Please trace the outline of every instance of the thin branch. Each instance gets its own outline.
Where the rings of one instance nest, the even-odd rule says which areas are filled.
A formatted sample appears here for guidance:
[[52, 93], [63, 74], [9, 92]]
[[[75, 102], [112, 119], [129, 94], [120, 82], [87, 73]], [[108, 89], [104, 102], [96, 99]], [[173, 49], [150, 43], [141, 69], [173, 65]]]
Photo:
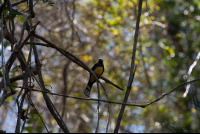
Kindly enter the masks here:
[[[29, 39], [31, 35], [32, 35], [35, 30], [37, 26], [40, 22], [38, 22], [29, 33], [27, 37], [25, 39], [22, 44], [18, 46], [17, 44], [14, 50], [8, 60], [5, 65], [6, 73], [5, 72], [6, 76], [6, 81], [9, 83], [6, 83], [10, 85], [9, 77], [8, 72], [10, 71], [11, 67], [14, 62], [16, 58], [19, 54], [19, 53], [22, 48], [26, 43]], [[6, 89], [3, 94], [1, 99], [0, 100], [0, 108], [1, 106], [7, 97], [11, 96], [11, 95], [15, 94], [15, 90], [11, 88], [13, 87], [12, 86], [10, 86], [11, 92], [7, 94], [7, 93]]]
[[[28, 106], [26, 114], [24, 120], [21, 131], [21, 134], [23, 132], [25, 125], [28, 114], [30, 106], [30, 101], [28, 101]], [[29, 95], [30, 94], [32, 93], [30, 91], [29, 94], [27, 94], [28, 97]]]
[[152, 86], [151, 85], [149, 78], [148, 71], [145, 65], [146, 64], [144, 58], [144, 56], [142, 52], [142, 45], [140, 45], [140, 52], [143, 65], [144, 69], [145, 79], [146, 77], [147, 87], [149, 87], [151, 89]]
[[[71, 62], [69, 59], [68, 61], [65, 65], [63, 71], [63, 75], [64, 81], [63, 79], [64, 83], [63, 81], [64, 85], [64, 88], [62, 93], [65, 95], [67, 94], [68, 86], [67, 87], [68, 83], [68, 73], [67, 69], [68, 69]], [[66, 101], [67, 101], [66, 97], [63, 97], [63, 98], [62, 102], [63, 106], [61, 114], [61, 117], [64, 118], [64, 114], [68, 113], [67, 112], [66, 107]], [[57, 132], [60, 132], [60, 128], [59, 131]]]
[[[198, 52], [198, 53], [195, 60], [189, 68], [187, 75], [187, 81], [190, 81], [190, 74], [191, 74], [193, 69], [197, 64], [198, 61], [200, 57], [200, 52]], [[189, 83], [186, 87], [186, 90], [184, 94], [183, 93], [183, 97], [186, 97], [188, 93], [190, 88], [190, 84]]]
[[[18, 103], [18, 116], [17, 123], [15, 131], [15, 133], [20, 133], [20, 129], [21, 119], [21, 114], [22, 110], [25, 97], [28, 92], [26, 90], [22, 97], [20, 105]], [[17, 100], [17, 102], [18, 102], [18, 101]]]
[[30, 104], [34, 109], [37, 113], [37, 114], [41, 120], [44, 126], [48, 133], [50, 133], [46, 126], [44, 121], [40, 114], [39, 113], [31, 99], [31, 96], [29, 94], [28, 98], [30, 102]]
[[[14, 35], [15, 29], [14, 19], [12, 16], [9, 20], [9, 26], [11, 33], [11, 52], [13, 50], [14, 40], [15, 39]], [[10, 0], [8, 0], [9, 11], [11, 15], [12, 13], [12, 8]], [[12, 24], [12, 28], [11, 30], [10, 19]]]
[[[4, 68], [5, 70], [4, 65], [4, 45], [3, 40], [4, 36], [3, 38], [3, 31], [4, 33], [3, 28], [4, 30], [3, 25], [3, 12], [0, 12], [1, 14], [1, 21], [2, 19], [1, 24], [1, 41], [2, 49], [1, 47], [2, 52], [1, 50], [2, 64], [2, 68], [3, 76], [4, 90], [6, 90], [6, 82], [5, 76], [5, 72]], [[3, 4], [4, 4], [7, 2], [5, 1]], [[2, 0], [0, 3], [2, 4]], [[1, 90], [0, 88], [0, 92], [1, 94]], [[2, 6], [3, 8], [3, 5]]]
[[97, 81], [98, 96], [97, 110], [97, 124], [96, 128], [95, 133], [98, 133], [99, 125], [99, 118], [100, 120], [99, 110], [100, 100], [99, 102], [100, 97], [99, 84]]
[[[65, 133], [69, 133], [69, 130], [68, 129], [65, 125], [62, 119], [63, 118], [59, 118], [57, 113], [55, 113], [55, 109], [54, 109], [50, 99], [46, 93], [43, 93], [43, 96], [47, 106], [50, 112], [58, 124]], [[35, 46], [33, 46], [34, 54], [35, 58], [36, 66], [38, 73], [39, 78], [42, 90], [46, 89], [45, 88], [44, 82], [42, 77], [41, 70], [41, 66], [39, 60], [38, 54]]]
[[22, 3], [26, 2], [26, 0], [21, 0], [21, 1], [13, 3], [12, 6], [13, 7]]
[[[200, 78], [193, 80], [188, 82], [182, 83], [173, 89], [168, 92], [164, 94], [160, 97], [156, 99], [155, 100], [145, 104], [137, 104], [125, 103], [110, 101], [99, 99], [101, 100], [92, 98], [87, 99], [89, 98], [78, 97], [66, 95], [54, 93], [43, 90], [39, 90], [27, 87], [22, 87], [25, 89], [33, 91], [42, 92], [47, 93], [53, 95], [62, 96], [66, 97], [80, 100], [93, 101], [98, 101], [107, 103], [116, 104], [122, 105], [133, 106], [144, 108], [156, 102], [157, 102], [166, 96], [175, 91], [181, 87], [190, 83], [194, 83], [195, 82], [200, 81]], [[16, 88], [23, 88], [20, 86], [8, 85]]]
[[[137, 45], [137, 42], [139, 30], [140, 16], [141, 16], [142, 6], [143, 0], [139, 0], [138, 14], [136, 24], [136, 29], [135, 31], [134, 42], [132, 56], [131, 67], [129, 80], [126, 93], [124, 99], [123, 103], [126, 103], [127, 101], [131, 90], [133, 78], [134, 78], [134, 73], [133, 71], [135, 67], [135, 57]], [[118, 132], [120, 125], [121, 120], [124, 112], [125, 108], [126, 105], [122, 105], [117, 121], [116, 126], [114, 132], [117, 133], [118, 133]]]

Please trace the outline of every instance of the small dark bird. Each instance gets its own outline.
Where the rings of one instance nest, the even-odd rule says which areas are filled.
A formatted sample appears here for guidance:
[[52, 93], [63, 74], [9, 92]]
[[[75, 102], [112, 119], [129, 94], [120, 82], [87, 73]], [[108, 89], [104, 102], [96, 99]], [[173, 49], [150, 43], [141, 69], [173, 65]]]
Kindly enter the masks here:
[[[97, 63], [93, 66], [91, 70], [92, 70], [96, 73], [100, 75], [102, 75], [104, 71], [104, 69], [103, 60], [101, 59], [99, 59]], [[88, 97], [90, 97], [90, 93], [92, 86], [96, 81], [96, 80], [92, 74], [90, 74], [89, 82], [88, 83], [84, 92], [84, 94]]]

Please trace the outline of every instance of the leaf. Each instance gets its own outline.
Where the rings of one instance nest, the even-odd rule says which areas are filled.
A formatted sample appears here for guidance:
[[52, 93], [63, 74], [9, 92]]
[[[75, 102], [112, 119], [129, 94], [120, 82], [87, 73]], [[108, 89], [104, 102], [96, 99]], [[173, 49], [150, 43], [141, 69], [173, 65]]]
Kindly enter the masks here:
[[5, 49], [8, 45], [9, 47], [10, 42], [9, 44], [9, 41], [6, 40], [4, 43], [4, 47]]
[[9, 11], [9, 7], [7, 7], [3, 9], [3, 14], [5, 14]]
[[88, 55], [84, 55], [86, 56], [82, 56], [81, 59], [85, 61], [88, 61], [89, 59]]
[[30, 133], [32, 133], [33, 129], [33, 127], [31, 126], [23, 128], [28, 131]]
[[116, 35], [115, 36], [119, 34], [118, 30], [116, 28], [112, 27], [109, 29], [112, 31], [112, 35]]
[[26, 16], [22, 15], [18, 15], [17, 17], [20, 22], [26, 22], [27, 18]]
[[36, 130], [39, 134], [40, 133], [42, 132], [42, 128], [44, 127], [38, 126], [37, 125]]
[[19, 67], [17, 64], [12, 70], [12, 71], [18, 69]]
[[32, 77], [33, 83], [35, 81], [34, 78], [35, 77]]
[[51, 91], [45, 88], [44, 90], [50, 93], [51, 93]]
[[[37, 115], [37, 111], [34, 109], [32, 109], [29, 114], [30, 115], [32, 116]], [[30, 123], [31, 123], [31, 122], [30, 121]]]
[[16, 86], [18, 85], [17, 82], [13, 82], [13, 83], [10, 84]]
[[21, 15], [23, 14], [18, 11], [19, 10], [14, 9], [11, 11], [17, 15]]

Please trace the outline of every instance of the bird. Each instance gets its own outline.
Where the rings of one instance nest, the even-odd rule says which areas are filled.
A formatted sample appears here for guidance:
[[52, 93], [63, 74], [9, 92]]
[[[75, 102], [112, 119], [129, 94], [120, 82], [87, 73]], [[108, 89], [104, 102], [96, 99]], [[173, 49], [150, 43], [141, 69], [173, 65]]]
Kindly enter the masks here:
[[[97, 63], [90, 69], [94, 71], [92, 72], [98, 73], [96, 74], [102, 75], [104, 71], [104, 69], [103, 60], [101, 59], [99, 59]], [[90, 75], [88, 83], [84, 92], [84, 94], [88, 97], [90, 97], [90, 92], [93, 85], [96, 81], [95, 77], [90, 73]]]

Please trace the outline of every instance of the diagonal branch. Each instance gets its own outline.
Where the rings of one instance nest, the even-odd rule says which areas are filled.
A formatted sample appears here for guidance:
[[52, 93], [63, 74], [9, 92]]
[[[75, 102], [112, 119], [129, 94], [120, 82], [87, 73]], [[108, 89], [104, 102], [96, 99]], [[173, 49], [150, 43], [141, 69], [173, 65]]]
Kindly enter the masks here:
[[[60, 119], [54, 108], [53, 107], [52, 103], [50, 99], [46, 93], [43, 93], [43, 96], [47, 106], [50, 112], [57, 122], [58, 124], [65, 133], [69, 133], [69, 131], [67, 127], [65, 125], [61, 117]], [[37, 70], [40, 82], [40, 83], [42, 90], [45, 90], [45, 87], [44, 82], [42, 77], [41, 68], [38, 55], [37, 51], [35, 46], [33, 46], [34, 53], [36, 65]]]
[[[131, 89], [131, 87], [134, 76], [133, 70], [135, 66], [135, 57], [137, 45], [137, 42], [139, 30], [140, 16], [141, 16], [142, 4], [143, 0], [139, 0], [138, 14], [136, 24], [136, 29], [134, 39], [134, 44], [133, 48], [132, 57], [131, 67], [129, 80], [126, 93], [124, 99], [123, 103], [126, 103], [128, 99]], [[120, 125], [121, 120], [124, 112], [125, 108], [126, 105], [122, 105], [117, 121], [116, 126], [114, 132], [117, 133], [118, 133], [118, 132]]]

